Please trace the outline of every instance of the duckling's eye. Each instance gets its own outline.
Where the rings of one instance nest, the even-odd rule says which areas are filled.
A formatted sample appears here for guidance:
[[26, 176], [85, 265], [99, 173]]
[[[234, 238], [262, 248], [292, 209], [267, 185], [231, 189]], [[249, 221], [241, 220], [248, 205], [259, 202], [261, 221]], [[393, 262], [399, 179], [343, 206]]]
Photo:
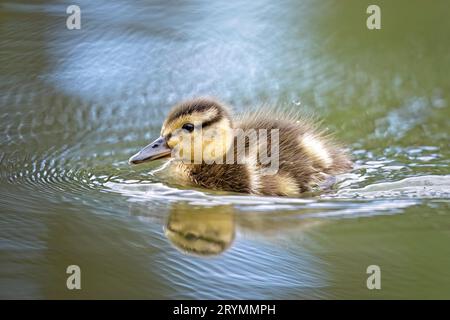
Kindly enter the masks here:
[[190, 123], [185, 123], [182, 127], [182, 129], [189, 131], [187, 132], [192, 132], [194, 129], [194, 125]]

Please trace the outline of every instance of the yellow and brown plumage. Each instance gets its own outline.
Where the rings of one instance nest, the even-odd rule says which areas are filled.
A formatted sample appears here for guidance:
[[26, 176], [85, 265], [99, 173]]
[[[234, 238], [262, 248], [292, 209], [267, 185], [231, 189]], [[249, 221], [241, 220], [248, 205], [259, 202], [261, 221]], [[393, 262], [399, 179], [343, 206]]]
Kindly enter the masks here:
[[[229, 108], [220, 102], [210, 98], [200, 98], [183, 102], [174, 106], [164, 122], [161, 132], [161, 137], [130, 158], [130, 162], [135, 164], [160, 158], [173, 156], [174, 150], [182, 150], [179, 161], [172, 161], [167, 169], [176, 180], [183, 184], [198, 186], [209, 189], [266, 195], [295, 196], [323, 183], [330, 177], [348, 171], [352, 165], [345, 151], [322, 132], [309, 120], [292, 113], [277, 112], [272, 109], [262, 109], [232, 118]], [[279, 156], [276, 174], [266, 174], [269, 165], [259, 157], [260, 148], [267, 148], [269, 156]], [[266, 143], [257, 144], [251, 143], [249, 138], [244, 136], [244, 146], [240, 149], [237, 132], [248, 132], [253, 130], [258, 133], [258, 141], [267, 141]], [[271, 130], [276, 130], [278, 137], [278, 154], [271, 155], [271, 144], [275, 137]], [[193, 147], [193, 141], [201, 135], [201, 144]], [[259, 134], [261, 128], [268, 132], [266, 140]], [[193, 162], [195, 155], [201, 155], [200, 161]], [[228, 158], [236, 160], [230, 163]], [[236, 159], [241, 159], [239, 163]]]

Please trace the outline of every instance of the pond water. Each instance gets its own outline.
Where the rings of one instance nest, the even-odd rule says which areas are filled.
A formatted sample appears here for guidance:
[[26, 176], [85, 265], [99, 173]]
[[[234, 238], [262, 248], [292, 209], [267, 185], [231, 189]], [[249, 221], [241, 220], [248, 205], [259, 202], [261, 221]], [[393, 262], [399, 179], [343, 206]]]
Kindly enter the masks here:
[[[250, 298], [254, 299], [383, 298], [450, 298], [450, 174], [449, 170], [450, 28], [449, 1], [377, 1], [382, 13], [382, 30], [369, 31], [366, 26], [368, 1], [244, 1], [90, 1], [80, 0], [81, 30], [66, 30], [66, 9], [70, 1], [1, 1], [0, 11], [0, 298]], [[340, 176], [333, 192], [305, 195], [300, 198], [261, 197], [187, 189], [167, 182], [154, 172], [163, 162], [130, 167], [126, 159], [159, 134], [160, 126], [171, 105], [182, 99], [205, 94], [219, 97], [239, 110], [263, 103], [312, 111], [349, 147], [356, 164], [353, 172]], [[66, 267], [77, 264], [82, 271], [81, 290], [66, 289]], [[378, 265], [381, 270], [381, 290], [367, 290], [367, 266]]]

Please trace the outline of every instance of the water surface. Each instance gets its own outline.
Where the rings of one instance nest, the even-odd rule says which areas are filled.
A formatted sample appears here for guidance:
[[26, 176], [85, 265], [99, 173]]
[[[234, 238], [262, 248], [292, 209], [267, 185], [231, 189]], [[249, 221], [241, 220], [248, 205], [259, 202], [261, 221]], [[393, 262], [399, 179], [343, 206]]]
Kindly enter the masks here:
[[[448, 1], [378, 1], [382, 11], [382, 30], [370, 31], [365, 27], [367, 1], [279, 1], [214, 3], [201, 1], [78, 1], [82, 12], [82, 30], [65, 29], [66, 9], [70, 1], [0, 1], [0, 298], [220, 298], [285, 299], [350, 298], [450, 298], [450, 174], [449, 170], [450, 26]], [[274, 103], [280, 108], [300, 108], [316, 114], [351, 150], [356, 169], [340, 177], [334, 191], [297, 198], [260, 197], [187, 189], [164, 180], [155, 172], [162, 162], [135, 167], [128, 166], [127, 158], [158, 135], [162, 121], [171, 105], [179, 100], [203, 94], [216, 96], [240, 110], [263, 103]], [[73, 264], [82, 267], [82, 291], [71, 291], [66, 288], [66, 267]], [[366, 268], [374, 264], [382, 268], [382, 290], [368, 290]]]

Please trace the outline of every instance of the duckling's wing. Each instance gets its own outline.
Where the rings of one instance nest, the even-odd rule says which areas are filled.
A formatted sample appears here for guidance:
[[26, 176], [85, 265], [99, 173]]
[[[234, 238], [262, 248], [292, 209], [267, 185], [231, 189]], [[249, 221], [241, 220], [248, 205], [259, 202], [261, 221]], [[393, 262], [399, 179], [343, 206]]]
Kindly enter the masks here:
[[333, 179], [326, 178], [345, 171], [351, 167], [351, 163], [346, 153], [334, 140], [329, 133], [321, 129], [318, 120], [312, 115], [301, 110], [285, 109], [277, 109], [265, 107], [245, 112], [238, 116], [235, 122], [235, 127], [246, 131], [250, 129], [278, 129], [279, 135], [279, 169], [275, 177], [263, 178], [258, 179], [265, 185], [265, 193], [276, 194], [285, 189], [287, 184], [292, 186], [288, 189], [293, 191], [295, 184], [300, 192], [308, 190], [313, 186], [330, 187], [333, 183]]

